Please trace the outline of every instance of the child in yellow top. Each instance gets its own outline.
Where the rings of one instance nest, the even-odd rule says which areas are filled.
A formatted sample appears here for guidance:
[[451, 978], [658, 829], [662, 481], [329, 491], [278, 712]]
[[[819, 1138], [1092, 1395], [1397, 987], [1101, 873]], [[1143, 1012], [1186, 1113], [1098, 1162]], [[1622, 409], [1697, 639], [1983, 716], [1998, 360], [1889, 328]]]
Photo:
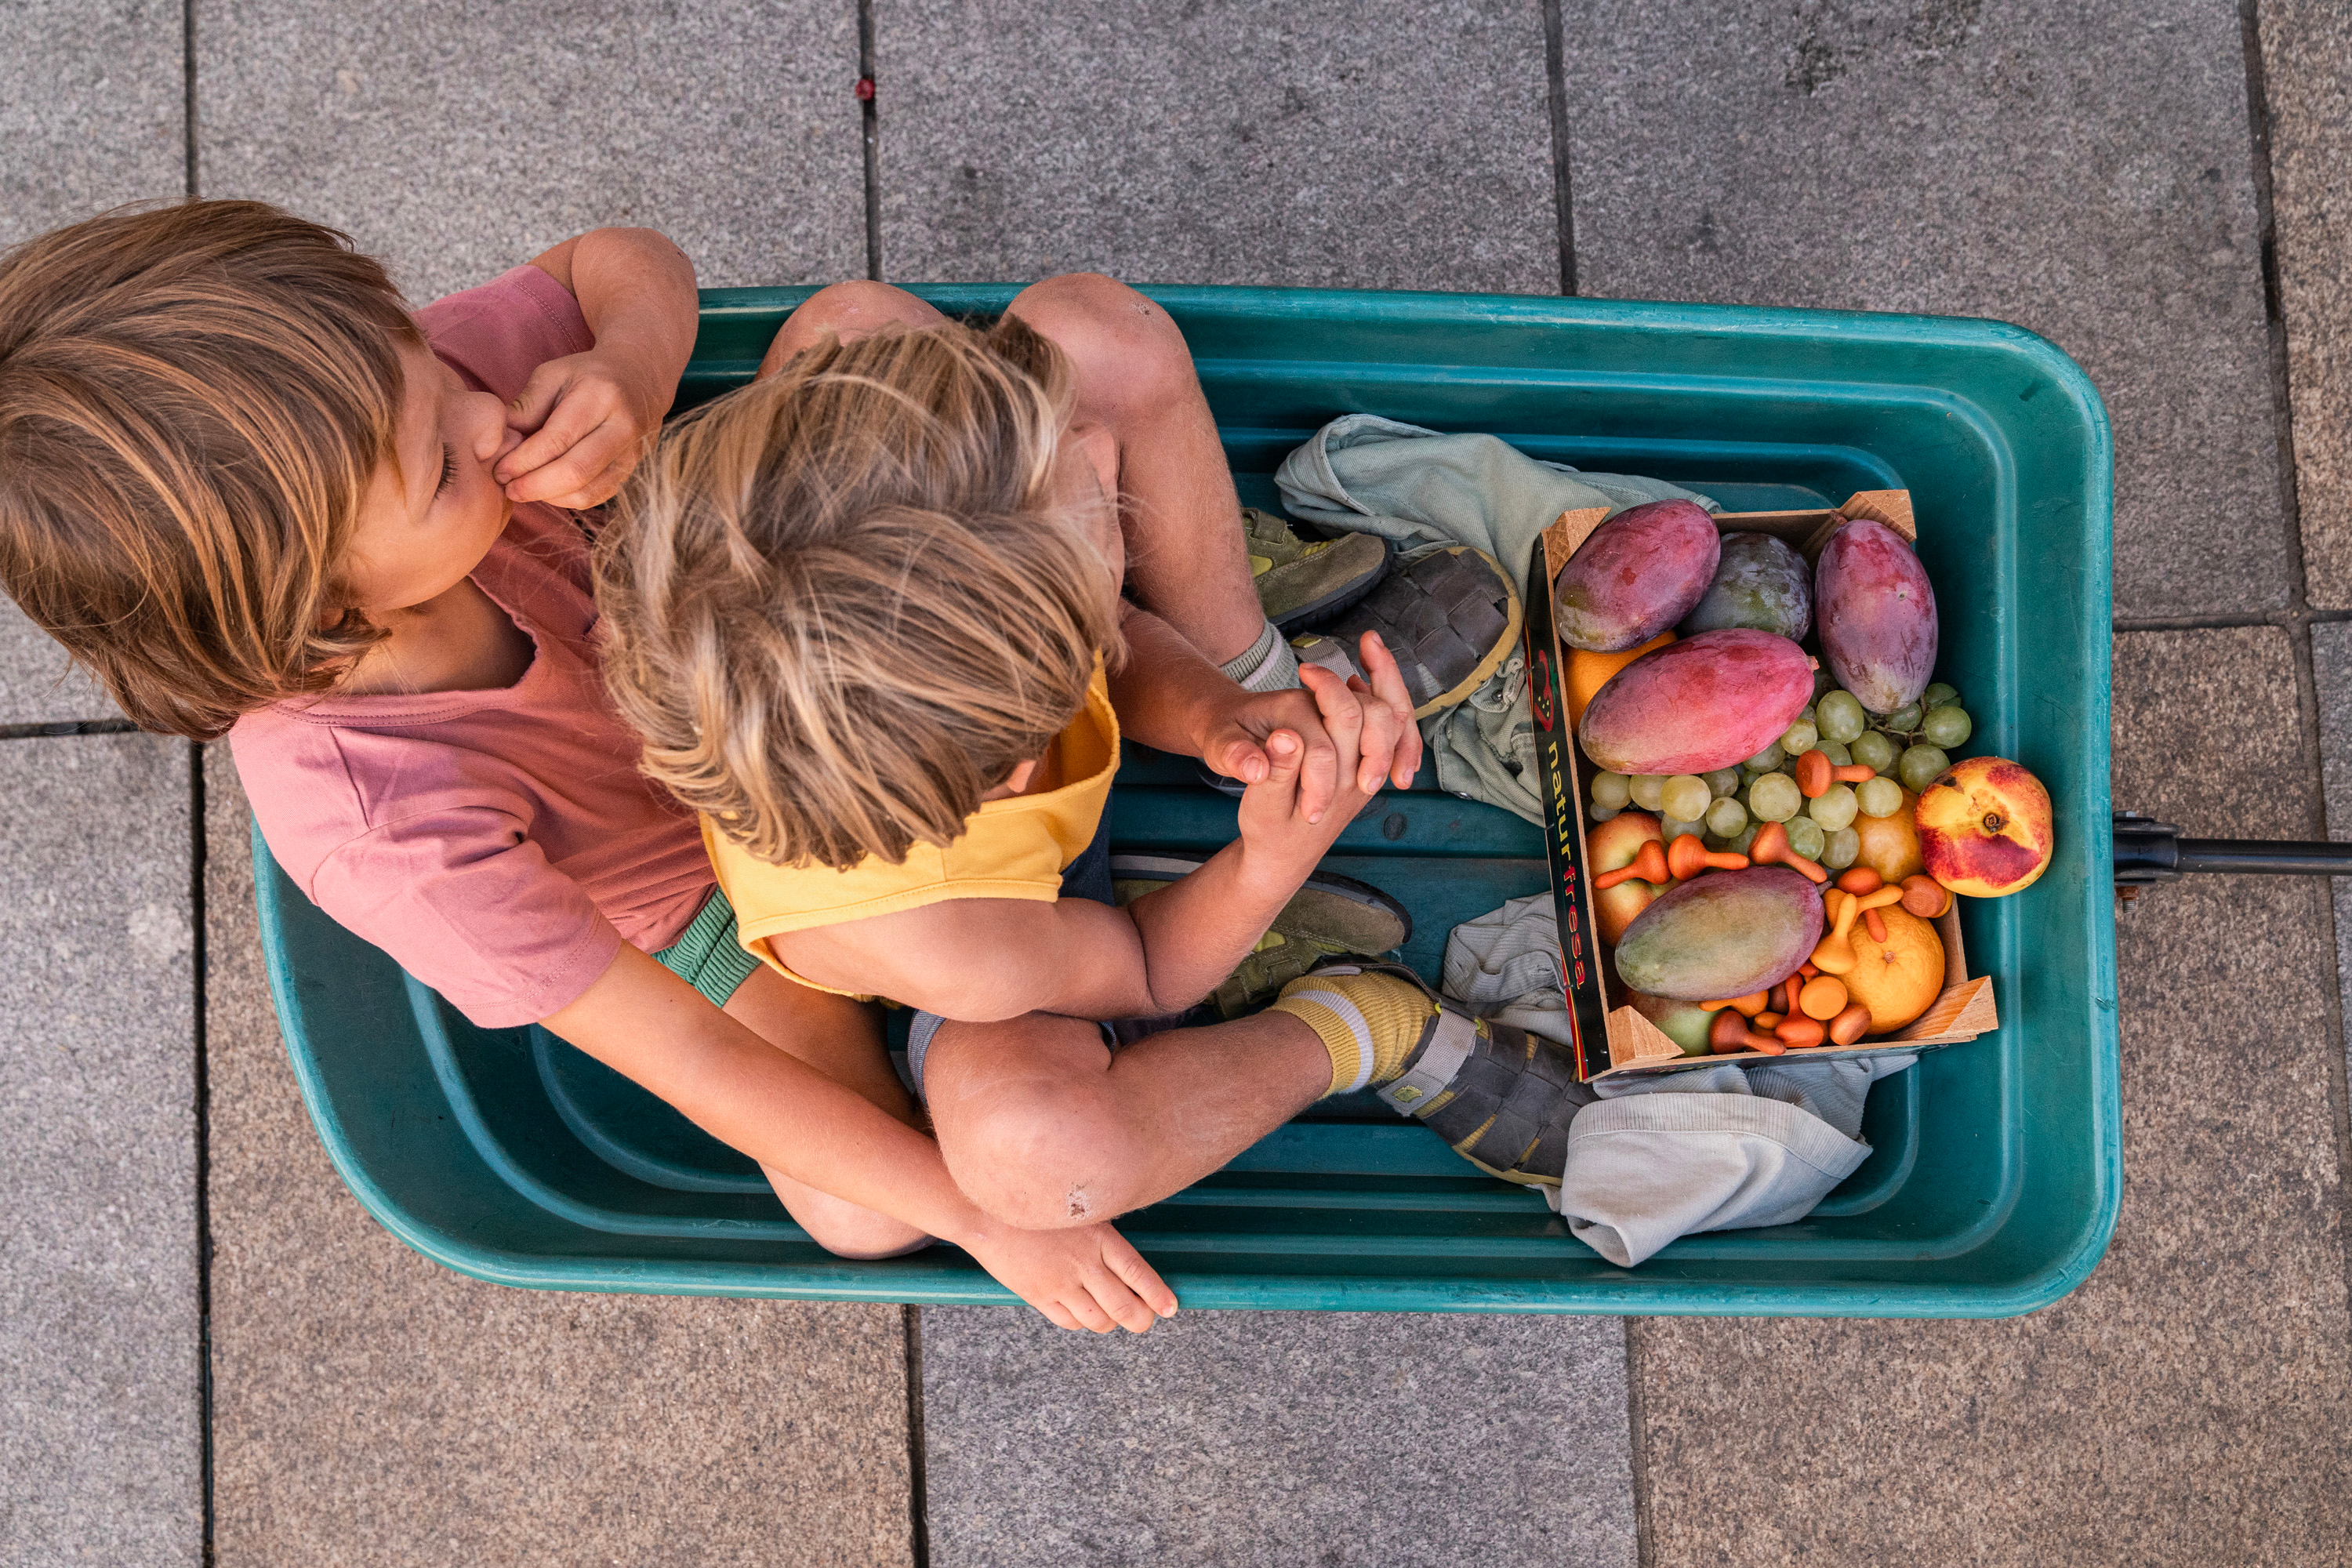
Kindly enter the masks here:
[[[1346, 823], [1387, 778], [1409, 783], [1420, 752], [1402, 678], [1375, 637], [1362, 650], [1370, 684], [1308, 668], [1302, 693], [1252, 697], [1161, 620], [1118, 593], [1129, 557], [1181, 582], [1184, 563], [1154, 553], [1180, 511], [1221, 490], [1227, 528], [1239, 513], [1198, 380], [1145, 387], [1128, 370], [1182, 342], [1159, 307], [1104, 279], [1153, 352], [1068, 353], [1026, 319], [1025, 297], [987, 333], [949, 322], [911, 296], [866, 285], [864, 319], [776, 349], [770, 375], [672, 426], [599, 549], [606, 674], [621, 710], [646, 739], [646, 770], [698, 812], [746, 950], [805, 985], [894, 998], [947, 1020], [930, 1041], [922, 1085], [949, 1172], [981, 1207], [1021, 1226], [1086, 1225], [1156, 1200], [1215, 1169], [1317, 1097], [1370, 1077], [1372, 1054], [1331, 1043], [1293, 1012], [1156, 1034], [1113, 1055], [1093, 1020], [1166, 1016], [1206, 996], [1252, 949]], [[1098, 838], [1121, 730], [1153, 747], [1201, 756], [1244, 781], [1238, 839], [1182, 880], [1123, 907], [1058, 894], [1060, 874]], [[1149, 448], [1125, 438], [1139, 402], [1168, 416]]]

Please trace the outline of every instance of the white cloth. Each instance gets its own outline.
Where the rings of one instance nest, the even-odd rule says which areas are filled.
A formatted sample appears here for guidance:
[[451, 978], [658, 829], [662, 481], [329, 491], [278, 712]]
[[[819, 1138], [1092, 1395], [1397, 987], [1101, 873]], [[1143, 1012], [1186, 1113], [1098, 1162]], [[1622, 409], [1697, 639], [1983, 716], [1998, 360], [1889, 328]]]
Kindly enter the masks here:
[[[1590, 1086], [1594, 1099], [1571, 1121], [1561, 1185], [1543, 1189], [1547, 1202], [1568, 1220], [1571, 1233], [1619, 1267], [1634, 1267], [1679, 1237], [1704, 1231], [1790, 1224], [1803, 1217], [1872, 1152], [1858, 1134], [1870, 1084], [1914, 1064], [1916, 1053], [1878, 1057], [1783, 1058], [1748, 1068], [1730, 1062], [1660, 1075], [1604, 1079]], [[1547, 893], [1515, 900], [1452, 931], [1443, 963], [1442, 991], [1474, 1013], [1567, 1044], [1569, 1028], [1551, 897]]]

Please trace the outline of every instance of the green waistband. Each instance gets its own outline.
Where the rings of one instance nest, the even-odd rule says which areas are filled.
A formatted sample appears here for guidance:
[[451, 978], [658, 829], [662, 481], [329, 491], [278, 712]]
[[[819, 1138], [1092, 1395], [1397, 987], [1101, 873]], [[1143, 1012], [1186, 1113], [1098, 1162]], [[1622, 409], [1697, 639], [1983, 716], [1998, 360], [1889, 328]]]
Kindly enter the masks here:
[[716, 1005], [723, 1007], [734, 993], [761, 964], [739, 944], [736, 916], [723, 891], [716, 888], [677, 941], [652, 955]]

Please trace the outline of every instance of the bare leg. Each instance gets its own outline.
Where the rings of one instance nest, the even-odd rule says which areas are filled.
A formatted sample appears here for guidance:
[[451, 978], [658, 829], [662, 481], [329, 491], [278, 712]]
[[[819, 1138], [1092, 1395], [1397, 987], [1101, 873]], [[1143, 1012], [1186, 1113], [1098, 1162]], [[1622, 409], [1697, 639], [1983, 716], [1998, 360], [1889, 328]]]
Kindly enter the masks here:
[[1071, 274], [1046, 279], [1024, 289], [1007, 308], [1070, 354], [1078, 371], [1077, 424], [1106, 426], [1118, 442], [1129, 591], [1138, 603], [1167, 621], [1212, 660], [1222, 664], [1246, 651], [1261, 636], [1265, 619], [1249, 570], [1236, 492], [1211, 413], [1182, 335], [1164, 310], [1127, 286], [1096, 274]]
[[1041, 1013], [1000, 1024], [948, 1024], [940, 1028], [925, 1061], [925, 1089], [944, 1157], [960, 1187], [984, 1210], [1024, 1229], [1055, 1228], [1103, 1221], [1168, 1196], [1219, 1168], [1328, 1089], [1330, 1056], [1307, 1025], [1289, 1014], [1268, 1012], [1233, 1023], [1155, 1035], [1113, 1056], [1094, 1024]]
[[[911, 1126], [921, 1127], [920, 1117], [888, 1061], [877, 1007], [794, 984], [764, 968], [751, 973], [723, 1009], [761, 1037]], [[826, 1250], [849, 1258], [885, 1258], [917, 1249], [930, 1238], [904, 1222], [825, 1194], [763, 1165], [762, 1170], [791, 1215]]]
[[886, 324], [896, 322], [918, 329], [938, 325], [948, 318], [916, 296], [883, 283], [854, 279], [830, 285], [809, 298], [788, 317], [771, 344], [756, 375], [761, 379], [775, 374], [796, 354], [830, 334], [848, 342], [867, 335]]

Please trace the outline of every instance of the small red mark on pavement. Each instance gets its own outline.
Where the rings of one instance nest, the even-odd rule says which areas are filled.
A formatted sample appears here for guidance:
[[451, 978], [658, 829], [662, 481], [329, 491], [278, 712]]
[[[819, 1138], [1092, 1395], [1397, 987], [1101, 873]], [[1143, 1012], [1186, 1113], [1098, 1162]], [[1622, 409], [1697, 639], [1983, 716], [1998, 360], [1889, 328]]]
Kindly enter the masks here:
[[875, 80], [870, 77], [861, 77], [855, 84], [854, 96], [857, 100], [862, 102], [874, 100], [876, 93]]

